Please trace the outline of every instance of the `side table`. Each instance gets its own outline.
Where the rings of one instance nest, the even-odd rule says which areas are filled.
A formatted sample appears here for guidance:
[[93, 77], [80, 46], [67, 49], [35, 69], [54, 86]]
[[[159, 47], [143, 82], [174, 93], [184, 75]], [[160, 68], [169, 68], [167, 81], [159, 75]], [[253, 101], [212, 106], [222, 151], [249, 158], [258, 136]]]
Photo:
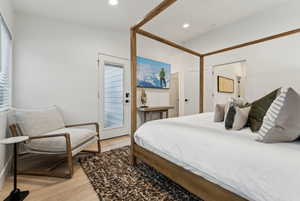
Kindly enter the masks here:
[[18, 148], [18, 144], [22, 142], [26, 141], [30, 138], [27, 136], [21, 136], [17, 137], [12, 137], [1, 140], [0, 139], [0, 144], [9, 145], [9, 144], [13, 144], [14, 146], [14, 188], [10, 194], [4, 201], [22, 201], [28, 196], [29, 192], [30, 191], [21, 191], [21, 190], [17, 188], [17, 160]]

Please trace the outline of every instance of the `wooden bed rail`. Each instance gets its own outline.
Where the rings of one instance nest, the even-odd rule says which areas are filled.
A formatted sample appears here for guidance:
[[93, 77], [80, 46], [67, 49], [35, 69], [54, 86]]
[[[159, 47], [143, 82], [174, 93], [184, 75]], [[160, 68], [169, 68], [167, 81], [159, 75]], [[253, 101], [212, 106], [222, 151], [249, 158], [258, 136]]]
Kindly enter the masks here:
[[155, 17], [161, 13], [166, 9], [171, 6], [171, 5], [177, 1], [178, 0], [165, 0], [163, 1], [156, 7], [149, 12], [139, 23], [132, 27], [132, 29], [138, 29], [150, 21]]
[[288, 36], [294, 34], [300, 33], [300, 28], [298, 29], [296, 29], [278, 34], [270, 36], [255, 40], [248, 42], [233, 46], [225, 48], [218, 50], [203, 54], [203, 56], [208, 56], [221, 53], [224, 52], [230, 51], [232, 50], [241, 48], [253, 45], [264, 42], [271, 40]]
[[163, 158], [156, 154], [149, 151], [138, 145], [134, 145], [134, 152], [135, 156], [139, 158], [142, 161], [155, 169], [170, 179], [197, 196], [202, 199], [206, 201], [247, 201], [247, 200], [223, 188], [218, 185], [208, 181], [202, 177], [191, 172]]
[[139, 34], [152, 39], [160, 42], [170, 46], [178, 49], [191, 54], [195, 56], [199, 56], [198, 57], [202, 56], [201, 54], [197, 52], [184, 47], [173, 42], [158, 36], [146, 31], [142, 30], [143, 29], [138, 29], [137, 32]]

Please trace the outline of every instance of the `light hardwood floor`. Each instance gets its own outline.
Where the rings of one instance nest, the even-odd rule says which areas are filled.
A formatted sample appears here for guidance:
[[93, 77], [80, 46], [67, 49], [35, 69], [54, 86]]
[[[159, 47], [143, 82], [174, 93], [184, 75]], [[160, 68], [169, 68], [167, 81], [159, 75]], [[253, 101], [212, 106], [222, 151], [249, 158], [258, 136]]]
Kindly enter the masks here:
[[[77, 161], [74, 161], [74, 175], [72, 179], [63, 179], [47, 177], [25, 176], [18, 176], [18, 185], [21, 190], [29, 190], [30, 194], [26, 201], [99, 201], [98, 197], [85, 174]], [[106, 151], [129, 145], [130, 143], [130, 138], [127, 136], [112, 139], [101, 142], [102, 147], [102, 151]], [[10, 193], [12, 186], [12, 179], [10, 176], [6, 181], [3, 189], [0, 193], [0, 200], [4, 200], [5, 197]], [[96, 150], [96, 145], [94, 145], [90, 148]]]

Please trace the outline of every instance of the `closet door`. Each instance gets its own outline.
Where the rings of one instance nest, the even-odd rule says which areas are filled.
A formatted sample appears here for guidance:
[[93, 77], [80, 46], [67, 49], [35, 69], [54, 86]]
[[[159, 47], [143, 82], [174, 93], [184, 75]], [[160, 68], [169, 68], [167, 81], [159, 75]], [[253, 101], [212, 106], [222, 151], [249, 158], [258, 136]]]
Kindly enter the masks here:
[[199, 71], [188, 71], [184, 72], [184, 78], [183, 82], [184, 86], [184, 115], [189, 115], [198, 114], [199, 112]]

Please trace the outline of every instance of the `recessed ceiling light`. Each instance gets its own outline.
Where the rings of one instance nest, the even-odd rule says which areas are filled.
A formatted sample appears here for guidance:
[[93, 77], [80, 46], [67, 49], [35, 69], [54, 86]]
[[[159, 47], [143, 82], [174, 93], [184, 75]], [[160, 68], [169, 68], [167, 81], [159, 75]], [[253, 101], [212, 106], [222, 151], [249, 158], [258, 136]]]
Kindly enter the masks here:
[[186, 29], [190, 27], [190, 24], [188, 23], [184, 23], [182, 26], [182, 28]]
[[119, 1], [117, 0], [109, 0], [109, 4], [112, 6], [114, 6], [118, 5]]

